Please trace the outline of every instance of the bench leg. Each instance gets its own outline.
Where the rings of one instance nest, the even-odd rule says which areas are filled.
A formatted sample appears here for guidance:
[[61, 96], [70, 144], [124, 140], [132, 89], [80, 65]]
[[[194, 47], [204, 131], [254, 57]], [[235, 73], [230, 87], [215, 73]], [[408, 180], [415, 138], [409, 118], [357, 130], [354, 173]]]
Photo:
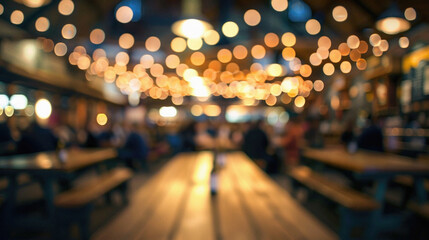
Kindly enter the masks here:
[[87, 240], [90, 239], [90, 233], [89, 229], [90, 225], [90, 215], [92, 211], [94, 205], [90, 204], [85, 207], [84, 208], [82, 213], [83, 213], [82, 217], [79, 220], [79, 224], [78, 222], [81, 237], [83, 240]]
[[56, 224], [55, 229], [53, 233], [53, 239], [70, 239], [70, 227], [72, 223], [77, 223], [79, 228], [80, 237], [85, 240], [90, 238], [90, 233], [89, 229], [90, 223], [90, 215], [93, 208], [93, 204], [89, 204], [85, 206], [80, 208], [64, 209], [58, 209], [56, 213]]
[[127, 193], [128, 187], [127, 182], [125, 182], [121, 184], [118, 188], [121, 194], [124, 206], [125, 205], [129, 204], [128, 203], [128, 198]]
[[342, 207], [340, 207], [340, 226], [339, 235], [341, 240], [347, 240], [351, 238], [351, 232], [353, 225], [353, 215], [349, 209]]

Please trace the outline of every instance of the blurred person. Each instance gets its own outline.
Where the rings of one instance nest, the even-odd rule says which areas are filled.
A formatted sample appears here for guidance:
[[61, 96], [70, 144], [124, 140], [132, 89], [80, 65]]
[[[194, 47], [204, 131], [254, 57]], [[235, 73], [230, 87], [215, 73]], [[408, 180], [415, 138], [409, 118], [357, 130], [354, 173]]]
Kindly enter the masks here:
[[32, 121], [26, 128], [21, 131], [21, 136], [17, 144], [17, 152], [23, 154], [40, 152], [49, 151], [53, 151], [57, 149], [58, 144], [58, 140], [57, 138], [50, 129], [42, 126], [36, 121]]
[[320, 130], [320, 123], [319, 119], [313, 118], [312, 117], [309, 121], [309, 127], [305, 132], [304, 136], [306, 144], [306, 145], [312, 148], [323, 148], [324, 146], [324, 141], [323, 136]]
[[211, 126], [208, 125], [208, 122], [197, 122], [196, 126], [195, 127], [196, 131], [195, 136], [195, 142], [197, 150], [203, 150], [214, 149], [216, 146], [215, 137], [214, 137], [216, 133], [215, 129]]
[[259, 121], [252, 123], [248, 131], [244, 134], [243, 141], [242, 150], [264, 170], [266, 169], [267, 163], [269, 161], [269, 157], [267, 153], [267, 149], [269, 144], [268, 138], [262, 127], [264, 121], [260, 120]]
[[377, 121], [372, 115], [369, 115], [367, 120], [366, 125], [362, 131], [362, 133], [358, 136], [357, 143], [358, 148], [367, 150], [383, 152], [384, 151], [383, 136], [382, 129], [378, 126]]
[[119, 150], [119, 158], [125, 161], [126, 165], [134, 169], [138, 168], [134, 165], [135, 161], [139, 163], [141, 168], [146, 171], [148, 171], [147, 159], [149, 151], [149, 147], [148, 147], [147, 142], [143, 137], [140, 132], [140, 128], [139, 124], [134, 122], [134, 123], [124, 125], [126, 126], [125, 131], [127, 135], [126, 140], [123, 146]]
[[357, 146], [356, 137], [354, 129], [354, 125], [353, 121], [349, 121], [345, 126], [340, 138], [341, 142], [345, 148], [348, 152], [353, 153], [357, 150]]
[[192, 121], [183, 127], [183, 128], [179, 133], [179, 135], [181, 139], [181, 151], [187, 152], [190, 151], [195, 151], [196, 149], [195, 137], [196, 135], [196, 122], [194, 121]]
[[4, 118], [2, 113], [2, 115], [0, 115], [0, 156], [12, 154], [16, 149], [16, 145], [14, 140], [12, 136], [11, 130], [7, 119]]
[[284, 149], [285, 154], [284, 155], [286, 167], [294, 166], [299, 163], [300, 152], [300, 148], [303, 143], [304, 131], [305, 133], [304, 127], [300, 119], [296, 116], [290, 118], [285, 127], [285, 133], [282, 139], [280, 144]]

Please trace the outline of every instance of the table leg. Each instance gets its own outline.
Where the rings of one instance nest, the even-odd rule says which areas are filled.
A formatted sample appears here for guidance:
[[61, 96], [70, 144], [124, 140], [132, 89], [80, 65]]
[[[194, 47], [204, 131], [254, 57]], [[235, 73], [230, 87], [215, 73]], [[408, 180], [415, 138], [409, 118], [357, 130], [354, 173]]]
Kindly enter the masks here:
[[377, 233], [379, 228], [380, 228], [379, 224], [381, 219], [383, 210], [384, 208], [385, 196], [389, 180], [388, 178], [382, 178], [384, 179], [379, 179], [376, 183], [376, 190], [374, 198], [375, 197], [376, 201], [380, 204], [380, 208], [372, 212], [370, 218], [369, 227], [366, 232], [366, 236], [365, 239], [375, 239]]
[[50, 220], [53, 220], [54, 218], [54, 184], [52, 179], [50, 178], [46, 178], [42, 180], [42, 186], [44, 194], [45, 202], [45, 206]]
[[17, 183], [16, 176], [12, 175], [14, 176], [9, 176], [8, 181], [8, 186], [6, 191], [7, 195], [3, 212], [2, 211], [1, 216], [2, 224], [0, 224], [0, 234], [5, 237], [8, 238], [10, 233], [10, 230], [13, 225], [14, 221], [14, 212], [16, 201]]
[[427, 200], [427, 195], [424, 184], [424, 178], [422, 177], [415, 177], [414, 182], [414, 189], [415, 189], [419, 204], [424, 204]]

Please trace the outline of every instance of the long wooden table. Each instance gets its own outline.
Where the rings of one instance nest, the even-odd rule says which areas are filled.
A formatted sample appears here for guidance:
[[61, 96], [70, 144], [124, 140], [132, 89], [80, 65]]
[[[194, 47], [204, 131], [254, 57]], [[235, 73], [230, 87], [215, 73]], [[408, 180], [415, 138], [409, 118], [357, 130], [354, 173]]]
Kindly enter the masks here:
[[17, 183], [16, 179], [19, 174], [25, 173], [39, 180], [44, 194], [46, 209], [51, 220], [53, 220], [54, 210], [54, 205], [53, 203], [55, 195], [54, 186], [58, 179], [63, 179], [71, 178], [75, 172], [97, 164], [109, 159], [117, 158], [117, 150], [109, 148], [107, 149], [75, 149], [63, 150], [60, 154], [55, 152], [45, 152], [32, 154], [9, 156], [0, 158], [0, 175], [8, 177], [8, 184], [6, 192], [6, 208], [5, 212], [6, 218], [11, 221], [16, 202]]
[[320, 164], [332, 167], [341, 170], [349, 172], [355, 181], [366, 180], [374, 181], [375, 187], [374, 197], [382, 207], [373, 213], [371, 224], [377, 225], [375, 229], [380, 228], [391, 228], [389, 217], [382, 214], [385, 201], [386, 192], [390, 181], [397, 176], [402, 175], [412, 176], [414, 180], [414, 188], [417, 196], [418, 204], [425, 204], [427, 201], [427, 193], [424, 184], [424, 179], [429, 177], [429, 165], [407, 157], [392, 154], [367, 151], [358, 151], [352, 154], [346, 152], [344, 148], [335, 147], [319, 149], [306, 148], [302, 151], [302, 156], [307, 159], [312, 160]]
[[241, 239], [245, 240], [258, 239], [337, 239], [336, 235], [328, 229], [304, 209], [286, 192], [259, 169], [245, 154], [238, 152], [225, 154], [226, 164], [218, 172], [218, 195], [210, 196], [210, 173], [213, 162], [213, 152], [198, 152], [181, 154], [172, 159], [168, 164], [133, 196], [128, 207], [109, 223], [93, 235], [92, 239], [184, 239], [188, 240], [197, 239], [219, 239], [232, 240]]

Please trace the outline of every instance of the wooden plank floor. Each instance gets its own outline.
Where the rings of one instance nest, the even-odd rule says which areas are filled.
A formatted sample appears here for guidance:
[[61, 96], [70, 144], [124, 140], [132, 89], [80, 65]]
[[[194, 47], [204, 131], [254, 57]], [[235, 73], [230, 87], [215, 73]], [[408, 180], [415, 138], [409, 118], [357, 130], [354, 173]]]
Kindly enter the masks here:
[[337, 239], [336, 235], [329, 230], [303, 208], [286, 192], [275, 183], [242, 153], [227, 153], [226, 164], [219, 172], [219, 188], [217, 196], [211, 196], [209, 186], [213, 157], [212, 152], [199, 152], [178, 155], [134, 195], [126, 209], [108, 224], [93, 235], [91, 239], [167, 239], [182, 240], [204, 239], [213, 240], [222, 239], [226, 240], [279, 239]]

